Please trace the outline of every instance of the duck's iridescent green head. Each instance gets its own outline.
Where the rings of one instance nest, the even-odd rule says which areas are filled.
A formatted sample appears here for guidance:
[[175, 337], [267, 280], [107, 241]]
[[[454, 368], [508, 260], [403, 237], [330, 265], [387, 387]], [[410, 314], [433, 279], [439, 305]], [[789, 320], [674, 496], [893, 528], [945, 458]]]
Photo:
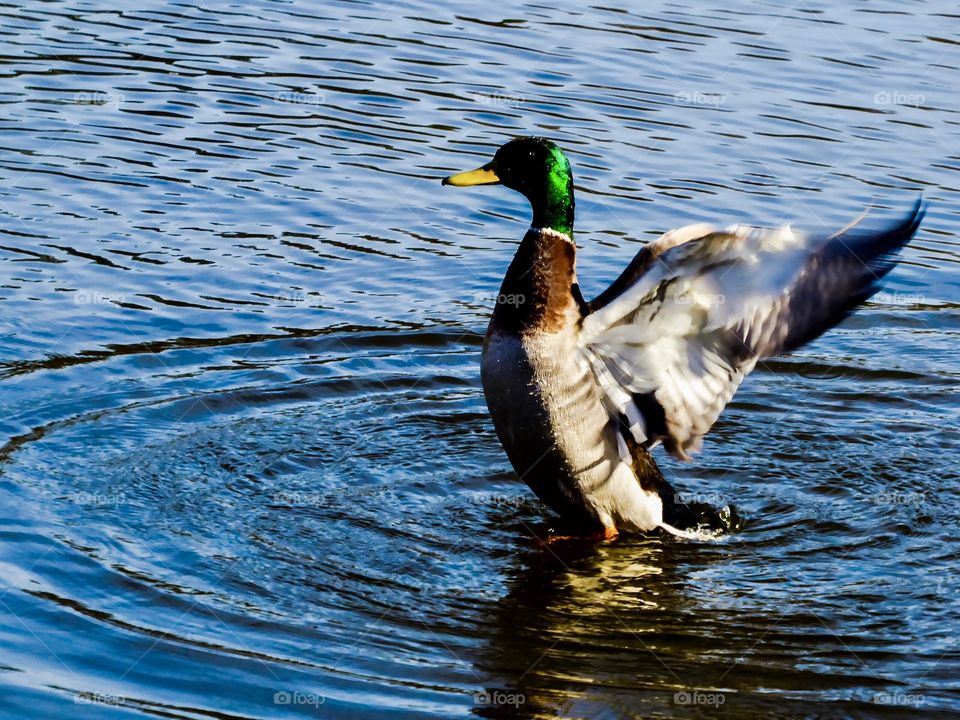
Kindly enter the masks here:
[[533, 212], [532, 226], [549, 228], [572, 235], [574, 218], [574, 198], [572, 173], [569, 162], [562, 150], [550, 140], [539, 137], [522, 137], [510, 141], [501, 146], [490, 162], [478, 169], [448, 177], [443, 180], [443, 185], [466, 186], [486, 184], [502, 184], [523, 194], [530, 201]]

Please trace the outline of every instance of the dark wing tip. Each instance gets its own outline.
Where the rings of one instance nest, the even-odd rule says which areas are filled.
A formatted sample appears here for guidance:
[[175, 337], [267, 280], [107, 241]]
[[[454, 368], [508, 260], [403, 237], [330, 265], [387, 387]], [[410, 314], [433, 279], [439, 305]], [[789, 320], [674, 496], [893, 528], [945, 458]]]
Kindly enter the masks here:
[[893, 251], [898, 250], [908, 243], [916, 233], [926, 214], [927, 207], [921, 194], [914, 203], [909, 213], [897, 223], [881, 232], [874, 238], [874, 242], [881, 246], [888, 247]]
[[899, 221], [885, 229], [875, 234], [875, 240], [901, 246], [905, 245], [915, 234], [925, 216], [927, 208], [922, 196], [918, 196], [909, 212]]
[[810, 272], [793, 291], [789, 304], [790, 327], [783, 341], [765, 349], [763, 355], [792, 350], [815, 338], [845, 318], [879, 289], [881, 280], [896, 266], [898, 252], [912, 239], [924, 218], [926, 207], [921, 196], [906, 216], [893, 224], [880, 228], [867, 228], [861, 223], [834, 235], [809, 261]]
[[889, 272], [896, 264], [895, 256], [915, 235], [926, 214], [926, 206], [921, 195], [917, 199], [908, 213], [901, 219], [893, 224], [881, 229], [867, 229], [858, 225], [840, 233], [829, 243], [835, 252], [859, 260], [867, 271], [864, 278], [867, 285], [873, 285]]

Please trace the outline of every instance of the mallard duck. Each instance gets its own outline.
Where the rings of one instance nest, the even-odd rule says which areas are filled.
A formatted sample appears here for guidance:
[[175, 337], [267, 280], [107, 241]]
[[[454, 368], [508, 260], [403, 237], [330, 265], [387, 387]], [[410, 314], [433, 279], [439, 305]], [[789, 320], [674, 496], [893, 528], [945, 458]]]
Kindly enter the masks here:
[[786, 226], [771, 231], [740, 225], [721, 229], [702, 223], [671, 230], [641, 248], [611, 286], [589, 303], [581, 295], [575, 270], [573, 174], [567, 157], [556, 144], [542, 137], [523, 137], [508, 141], [483, 167], [444, 178], [444, 186], [502, 184], [526, 196], [534, 216], [504, 277], [499, 297], [512, 300], [496, 303], [482, 348], [481, 377], [485, 398], [498, 436], [515, 471], [547, 506], [588, 533], [611, 539], [621, 531], [663, 531], [681, 537], [693, 537], [701, 516], [686, 505], [664, 478], [650, 452], [658, 443], [674, 456], [688, 461], [746, 376], [760, 360], [795, 349], [837, 324], [878, 289], [878, 281], [896, 265], [896, 254], [916, 232], [924, 212], [919, 200], [906, 218], [872, 233], [857, 222], [831, 235], [803, 234]]

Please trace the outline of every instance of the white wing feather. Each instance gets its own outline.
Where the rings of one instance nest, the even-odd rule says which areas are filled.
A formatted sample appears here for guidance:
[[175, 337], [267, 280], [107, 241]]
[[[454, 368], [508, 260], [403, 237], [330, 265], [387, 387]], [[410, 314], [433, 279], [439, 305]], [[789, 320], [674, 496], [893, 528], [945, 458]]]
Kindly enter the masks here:
[[849, 232], [818, 239], [795, 231], [788, 226], [773, 231], [737, 226], [718, 231], [707, 225], [694, 225], [667, 232], [646, 249], [648, 266], [619, 293], [582, 320], [581, 347], [602, 390], [609, 414], [627, 427], [637, 442], [651, 446], [662, 440], [670, 452], [685, 460], [697, 448], [745, 377], [761, 358], [798, 346], [837, 323], [878, 288], [876, 283], [893, 265], [892, 255], [909, 240], [923, 216], [919, 202], [910, 218], [882, 232]]

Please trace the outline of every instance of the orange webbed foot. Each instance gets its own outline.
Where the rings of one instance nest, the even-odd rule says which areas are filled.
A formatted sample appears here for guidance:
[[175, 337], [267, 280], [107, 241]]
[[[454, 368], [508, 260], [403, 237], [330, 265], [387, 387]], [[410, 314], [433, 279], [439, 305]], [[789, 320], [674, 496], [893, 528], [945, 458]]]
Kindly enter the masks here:
[[574, 541], [583, 542], [609, 542], [615, 539], [620, 535], [615, 526], [604, 526], [603, 530], [585, 533], [580, 535], [574, 534], [548, 534], [546, 538], [536, 538], [542, 543], [548, 546], [563, 542], [570, 542]]

